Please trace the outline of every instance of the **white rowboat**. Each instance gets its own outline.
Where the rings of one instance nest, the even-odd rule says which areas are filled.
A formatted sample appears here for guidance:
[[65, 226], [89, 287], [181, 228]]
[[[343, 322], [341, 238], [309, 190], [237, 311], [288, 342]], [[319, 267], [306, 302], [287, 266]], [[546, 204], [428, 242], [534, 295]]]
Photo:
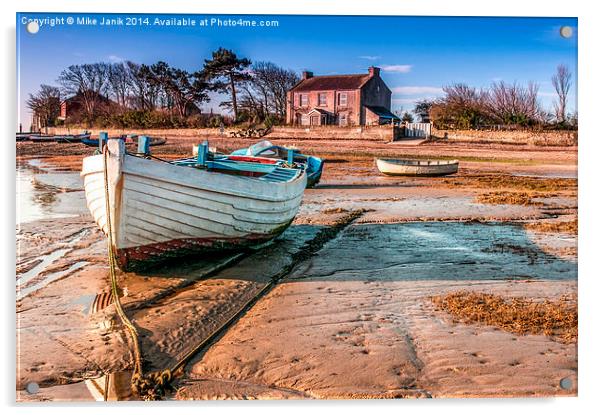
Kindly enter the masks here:
[[459, 164], [459, 160], [411, 160], [389, 159], [380, 159], [376, 158], [376, 164], [380, 172], [386, 175], [419, 176], [442, 176], [457, 173]]
[[[108, 190], [114, 251], [119, 267], [124, 270], [143, 268], [167, 259], [196, 253], [235, 249], [263, 244], [281, 234], [290, 224], [298, 212], [307, 178], [303, 170], [275, 168], [279, 170], [268, 173], [221, 171], [214, 166], [203, 169], [173, 164], [127, 154], [123, 140], [109, 139], [104, 154], [84, 158], [82, 172], [88, 207], [99, 227], [108, 234], [105, 194]], [[105, 190], [104, 169], [106, 163], [108, 184]]]

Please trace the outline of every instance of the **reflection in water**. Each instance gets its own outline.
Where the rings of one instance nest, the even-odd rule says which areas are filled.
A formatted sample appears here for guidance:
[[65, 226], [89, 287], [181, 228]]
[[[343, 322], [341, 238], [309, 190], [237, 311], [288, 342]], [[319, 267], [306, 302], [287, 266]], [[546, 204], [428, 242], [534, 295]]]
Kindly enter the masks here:
[[92, 397], [97, 401], [118, 401], [131, 400], [134, 398], [131, 393], [131, 382], [132, 372], [115, 372], [96, 379], [87, 379], [85, 383]]
[[[38, 280], [39, 275], [44, 272], [47, 268], [72, 250], [72, 248], [61, 248], [53, 251], [45, 255], [40, 255], [24, 265], [30, 265], [35, 262], [34, 266], [26, 272], [17, 274], [17, 299], [21, 299], [26, 296], [44, 286], [76, 270], [84, 267], [89, 262], [81, 261], [75, 262], [65, 269], [50, 273], [40, 280]], [[84, 229], [76, 234], [69, 240], [65, 241], [67, 246], [72, 246], [81, 240], [89, 231]]]
[[[37, 204], [42, 205], [43, 208], [49, 208], [52, 204], [56, 202], [57, 198], [55, 193], [49, 192], [40, 192], [42, 193], [37, 193], [32, 195], [31, 198], [33, 203]], [[34, 188], [37, 187], [34, 184]]]
[[50, 170], [41, 170], [35, 166], [34, 159], [26, 163], [17, 165], [16, 176], [16, 219], [17, 224], [43, 219], [71, 217], [86, 212], [85, 201], [83, 190], [83, 185], [78, 173], [74, 172], [61, 172]]

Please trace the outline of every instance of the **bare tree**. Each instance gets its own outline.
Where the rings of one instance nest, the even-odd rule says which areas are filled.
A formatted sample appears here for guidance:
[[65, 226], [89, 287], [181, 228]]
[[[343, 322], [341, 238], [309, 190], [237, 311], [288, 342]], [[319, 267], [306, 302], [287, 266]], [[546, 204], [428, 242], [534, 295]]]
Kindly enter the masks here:
[[108, 85], [109, 65], [105, 63], [95, 63], [93, 64], [71, 65], [67, 69], [63, 70], [59, 76], [58, 81], [61, 85], [65, 94], [79, 97], [82, 105], [87, 116], [88, 122], [91, 122], [96, 115], [103, 98], [107, 91]]
[[445, 96], [431, 107], [431, 115], [435, 116], [434, 120], [437, 124], [454, 126], [456, 128], [473, 128], [482, 124], [486, 117], [485, 108], [485, 104], [487, 97], [486, 91], [480, 90], [461, 83], [456, 83], [443, 88]]
[[130, 105], [139, 110], [153, 110], [156, 108], [159, 94], [159, 87], [153, 83], [150, 68], [146, 65], [141, 65], [127, 60], [126, 64], [129, 70], [130, 75], [131, 89]]
[[538, 84], [531, 82], [525, 87], [517, 83], [509, 84], [502, 81], [498, 82], [494, 82], [485, 95], [484, 106], [487, 117], [492, 121], [500, 124], [531, 125], [542, 121], [542, 111], [539, 103], [538, 96], [539, 87]]
[[60, 113], [61, 97], [59, 88], [43, 84], [42, 84], [39, 91], [35, 94], [30, 94], [28, 99], [26, 102], [27, 106], [31, 109], [35, 117], [37, 117], [40, 123], [40, 127], [44, 127], [47, 132], [47, 127], [57, 118]]
[[122, 109], [128, 108], [130, 94], [132, 89], [132, 77], [129, 66], [125, 62], [113, 63], [108, 68], [108, 86], [111, 94]]
[[282, 68], [270, 62], [257, 62], [252, 67], [250, 73], [250, 77], [241, 88], [243, 93], [242, 102], [242, 106], [247, 111], [251, 111], [253, 116], [257, 118], [264, 118], [269, 115], [273, 115], [280, 119], [284, 119], [286, 112], [286, 94], [299, 80], [299, 76], [293, 71]]
[[572, 75], [567, 66], [562, 64], [557, 67], [556, 74], [552, 76], [551, 80], [557, 95], [557, 100], [555, 103], [555, 110], [557, 121], [564, 124], [566, 121], [567, 105], [568, 93], [572, 84]]
[[266, 97], [255, 90], [251, 80], [241, 85], [240, 89], [242, 93], [238, 103], [240, 112], [248, 115], [249, 120], [253, 123], [257, 123], [266, 118], [267, 113]]
[[[511, 84], [501, 81], [493, 83], [489, 89], [476, 89], [463, 84], [454, 84], [443, 88], [446, 96], [436, 101], [430, 103], [429, 114], [438, 128], [478, 128], [490, 124], [521, 126], [534, 125], [539, 124], [545, 121], [545, 115], [541, 108], [538, 97], [539, 88], [538, 84], [530, 82], [526, 87], [515, 82]], [[423, 105], [419, 105], [415, 111], [422, 110]]]

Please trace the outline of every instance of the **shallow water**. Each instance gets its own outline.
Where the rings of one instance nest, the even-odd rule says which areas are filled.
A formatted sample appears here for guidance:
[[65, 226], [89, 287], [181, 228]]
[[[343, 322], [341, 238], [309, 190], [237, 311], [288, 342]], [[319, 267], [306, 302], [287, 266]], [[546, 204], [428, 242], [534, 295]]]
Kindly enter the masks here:
[[72, 264], [67, 268], [63, 270], [49, 274], [45, 279], [37, 283], [29, 285], [24, 288], [20, 288], [20, 284], [17, 288], [17, 300], [19, 300], [35, 291], [40, 289], [52, 282], [72, 272], [82, 268], [89, 263], [81, 260]]
[[63, 172], [49, 168], [40, 168], [40, 160], [31, 160], [25, 163], [17, 165], [16, 176], [16, 224], [25, 223], [37, 220], [62, 218], [76, 216], [87, 212], [82, 180], [77, 172]]
[[85, 236], [90, 232], [83, 230], [73, 235], [70, 240], [65, 241], [67, 248], [61, 248], [39, 256], [24, 263], [23, 265], [34, 264], [29, 270], [22, 273], [17, 273], [16, 285], [17, 299], [19, 300], [35, 291], [64, 276], [83, 267], [89, 263], [85, 261], [78, 261], [74, 262], [64, 269], [46, 274], [42, 280], [37, 280], [40, 274], [45, 273], [47, 269], [73, 250], [73, 248], [69, 247], [79, 242]]
[[513, 279], [575, 279], [577, 275], [577, 260], [569, 260], [545, 253], [528, 232], [520, 226], [500, 223], [478, 223], [432, 222], [380, 225], [355, 225], [348, 228], [336, 239], [330, 242], [313, 258], [297, 270], [293, 277], [297, 279], [316, 279], [353, 280], [369, 279], [380, 280], [488, 280]]

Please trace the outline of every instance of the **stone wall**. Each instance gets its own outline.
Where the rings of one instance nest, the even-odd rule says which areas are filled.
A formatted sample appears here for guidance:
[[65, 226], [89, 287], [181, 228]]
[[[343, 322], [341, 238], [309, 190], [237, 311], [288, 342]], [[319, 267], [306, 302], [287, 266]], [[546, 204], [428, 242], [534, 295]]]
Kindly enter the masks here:
[[572, 131], [557, 130], [547, 131], [492, 131], [470, 130], [440, 130], [432, 128], [432, 139], [446, 139], [457, 142], [494, 143], [505, 143], [550, 146], [570, 146], [577, 145], [578, 139], [578, 131]]
[[402, 129], [388, 125], [380, 126], [368, 126], [360, 127], [356, 126], [350, 127], [326, 126], [298, 127], [283, 126], [279, 127], [273, 127], [272, 131], [265, 138], [303, 139], [312, 140], [318, 139], [333, 140], [357, 140], [390, 141], [401, 138], [402, 134]]
[[[380, 126], [349, 127], [327, 126], [298, 127], [286, 126], [273, 127], [271, 132], [265, 138], [277, 138], [307, 140], [323, 139], [332, 140], [358, 140], [391, 141], [402, 137], [402, 129], [388, 125]], [[231, 132], [238, 131], [239, 128], [225, 129], [222, 134], [219, 128], [191, 129], [118, 129], [105, 128], [103, 129], [93, 128], [88, 130], [96, 137], [100, 131], [106, 132], [111, 136], [118, 136], [124, 134], [134, 134], [151, 136], [193, 138], [203, 139], [223, 136], [228, 138]], [[70, 128], [57, 127], [48, 129], [50, 134], [78, 134], [84, 132], [83, 128]]]
[[[133, 129], [97, 128], [87, 129], [96, 137], [100, 131], [107, 132], [111, 136], [119, 136], [125, 134], [133, 134], [153, 136], [166, 137], [199, 138], [201, 139], [224, 136], [226, 137], [230, 136], [230, 132], [237, 131], [240, 129], [225, 129], [222, 135], [219, 128], [189, 129]], [[49, 128], [49, 134], [79, 134], [83, 132], [84, 128], [73, 128], [69, 129], [61, 127], [54, 128]]]

